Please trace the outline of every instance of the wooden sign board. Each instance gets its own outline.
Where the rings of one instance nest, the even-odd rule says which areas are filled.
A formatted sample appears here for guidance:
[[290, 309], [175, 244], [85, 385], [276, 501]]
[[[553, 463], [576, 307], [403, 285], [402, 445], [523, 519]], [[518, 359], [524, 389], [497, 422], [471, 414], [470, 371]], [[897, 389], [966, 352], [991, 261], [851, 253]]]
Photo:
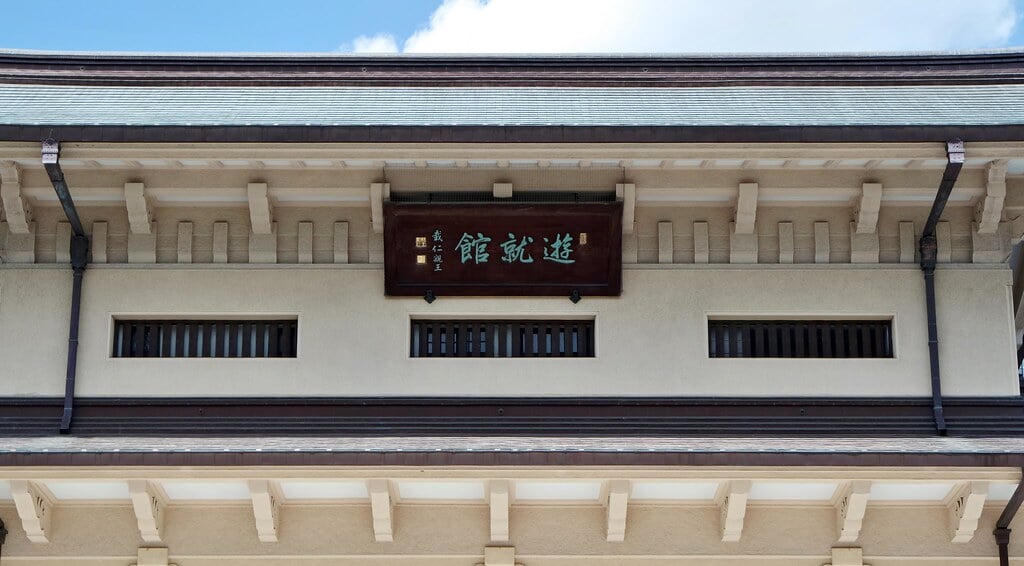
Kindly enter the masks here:
[[574, 204], [384, 204], [385, 286], [387, 296], [424, 296], [429, 292], [436, 296], [569, 296], [576, 292], [583, 296], [616, 296], [621, 294], [621, 202]]

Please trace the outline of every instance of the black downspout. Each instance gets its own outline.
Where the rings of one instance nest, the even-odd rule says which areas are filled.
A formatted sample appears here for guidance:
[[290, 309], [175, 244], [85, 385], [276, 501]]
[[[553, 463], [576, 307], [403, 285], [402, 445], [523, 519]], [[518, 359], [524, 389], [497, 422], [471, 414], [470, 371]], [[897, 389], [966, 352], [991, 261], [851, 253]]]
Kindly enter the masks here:
[[928, 330], [928, 340], [930, 364], [933, 413], [936, 429], [939, 435], [946, 436], [947, 428], [944, 415], [941, 389], [935, 295], [934, 276], [937, 260], [937, 241], [935, 233], [937, 224], [964, 163], [965, 156], [963, 142], [959, 140], [952, 140], [946, 143], [947, 153], [947, 164], [919, 243], [920, 265], [924, 276]]
[[2, 554], [2, 548], [7, 536], [8, 532], [2, 519], [0, 519], [0, 554]]
[[67, 360], [66, 383], [63, 407], [59, 430], [61, 434], [69, 434], [74, 407], [74, 396], [77, 367], [77, 356], [82, 283], [84, 273], [88, 264], [90, 242], [86, 234], [67, 186], [59, 162], [59, 142], [51, 139], [43, 140], [42, 151], [42, 161], [66, 215], [72, 231], [70, 250], [71, 265], [73, 269], [73, 277]]
[[1020, 482], [1017, 487], [996, 523], [996, 527], [993, 533], [998, 547], [1000, 566], [1009, 566], [1008, 546], [1011, 530], [1009, 526], [1020, 507], [1024, 501], [1024, 469], [1022, 469], [1022, 477]]

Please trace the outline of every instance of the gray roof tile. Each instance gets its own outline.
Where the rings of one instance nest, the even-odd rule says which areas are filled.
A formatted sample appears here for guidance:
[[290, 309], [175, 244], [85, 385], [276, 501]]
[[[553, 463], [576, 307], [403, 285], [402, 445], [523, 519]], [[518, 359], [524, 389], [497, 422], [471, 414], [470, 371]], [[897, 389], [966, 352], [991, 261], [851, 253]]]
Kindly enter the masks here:
[[87, 125], [300, 126], [516, 126], [853, 126], [864, 125], [915, 126], [1024, 124], [1024, 84], [1003, 85], [763, 87], [628, 88], [475, 87], [455, 88], [422, 87], [131, 87], [0, 84], [0, 125]]

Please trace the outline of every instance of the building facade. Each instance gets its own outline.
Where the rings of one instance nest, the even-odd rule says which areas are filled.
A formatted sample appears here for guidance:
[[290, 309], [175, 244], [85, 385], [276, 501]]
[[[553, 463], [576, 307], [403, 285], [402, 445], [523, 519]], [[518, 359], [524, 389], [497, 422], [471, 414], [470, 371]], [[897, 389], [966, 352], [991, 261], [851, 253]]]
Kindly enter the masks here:
[[105, 55], [12, 52], [0, 54], [0, 514], [8, 532], [0, 551], [2, 565], [114, 565], [349, 564], [533, 566], [616, 564], [923, 566], [1024, 563], [1024, 541], [1010, 533], [1024, 465], [1024, 403], [1018, 371], [1021, 287], [1015, 250], [1024, 233], [1024, 54], [1017, 52], [875, 56], [502, 58]]

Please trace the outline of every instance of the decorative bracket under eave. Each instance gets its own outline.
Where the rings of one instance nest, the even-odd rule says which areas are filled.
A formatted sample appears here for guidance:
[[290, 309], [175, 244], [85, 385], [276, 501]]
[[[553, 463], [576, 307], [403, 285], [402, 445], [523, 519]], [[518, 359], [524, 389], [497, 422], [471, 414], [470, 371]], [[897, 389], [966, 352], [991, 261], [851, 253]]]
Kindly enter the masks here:
[[945, 500], [949, 513], [950, 530], [952, 543], [966, 543], [972, 540], [978, 525], [989, 490], [989, 483], [981, 481], [959, 483]]
[[166, 505], [166, 500], [159, 486], [146, 480], [130, 480], [129, 485], [129, 492], [141, 537], [145, 542], [154, 543], [162, 543], [164, 531], [164, 516]]
[[606, 508], [606, 519], [607, 523], [606, 538], [607, 542], [623, 542], [625, 537], [628, 502], [631, 486], [629, 480], [612, 480], [607, 483], [607, 494], [602, 500]]
[[511, 486], [509, 480], [490, 480], [488, 488], [488, 499], [490, 514], [490, 537], [492, 542], [508, 542], [510, 538], [510, 520]]
[[19, 516], [22, 522], [22, 526], [30, 541], [36, 543], [49, 543], [51, 534], [50, 528], [54, 502], [43, 488], [33, 482], [25, 480], [11, 480], [10, 485], [11, 494]]
[[859, 480], [850, 482], [839, 488], [835, 501], [837, 528], [838, 534], [837, 541], [843, 543], [855, 542], [859, 537], [871, 488], [871, 481]]
[[721, 530], [723, 542], [739, 542], [742, 533], [751, 483], [747, 480], [736, 480], [724, 482], [720, 485], [715, 499], [720, 509]]
[[394, 500], [392, 496], [391, 481], [383, 479], [368, 480], [367, 485], [370, 497], [374, 537], [377, 542], [393, 542], [393, 512]]
[[975, 213], [975, 219], [978, 226], [977, 230], [979, 234], [995, 234], [999, 226], [1002, 216], [1006, 194], [1006, 179], [1008, 160], [996, 160], [988, 163], [986, 179], [986, 194], [978, 203]]
[[0, 162], [0, 197], [2, 201], [9, 229], [13, 234], [28, 234], [31, 230], [32, 213], [31, 208], [22, 195], [19, 169], [15, 163], [11, 161]]
[[262, 542], [278, 542], [278, 533], [280, 521], [280, 507], [283, 501], [283, 497], [276, 483], [268, 480], [249, 480], [249, 486], [258, 538]]

